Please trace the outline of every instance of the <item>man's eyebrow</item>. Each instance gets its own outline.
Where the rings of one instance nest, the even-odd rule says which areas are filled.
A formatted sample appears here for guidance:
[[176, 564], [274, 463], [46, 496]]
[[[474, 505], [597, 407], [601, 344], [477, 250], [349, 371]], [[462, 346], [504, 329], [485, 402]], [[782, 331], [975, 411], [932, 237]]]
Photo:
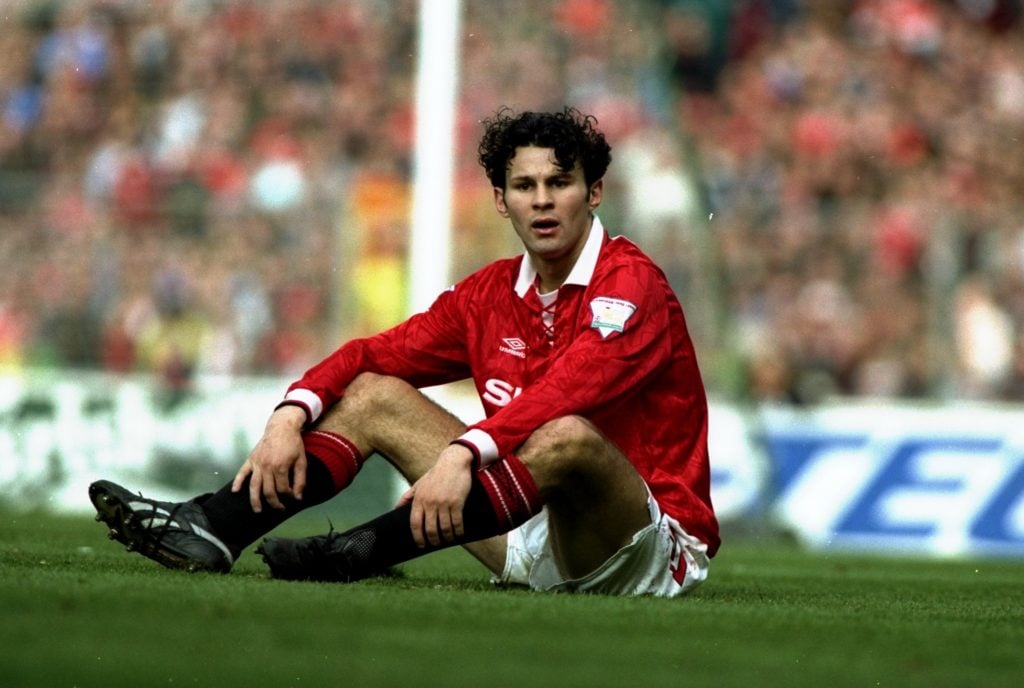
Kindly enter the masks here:
[[532, 181], [538, 178], [545, 180], [554, 180], [568, 178], [572, 177], [572, 171], [561, 171], [555, 173], [542, 175], [522, 174], [515, 175], [508, 177], [508, 181]]

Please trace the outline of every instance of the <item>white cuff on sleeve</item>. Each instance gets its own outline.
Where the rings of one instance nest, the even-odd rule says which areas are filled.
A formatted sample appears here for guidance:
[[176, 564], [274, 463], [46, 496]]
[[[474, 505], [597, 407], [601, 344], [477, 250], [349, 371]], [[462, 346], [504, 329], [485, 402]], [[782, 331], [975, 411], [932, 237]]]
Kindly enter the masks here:
[[499, 457], [497, 445], [489, 434], [482, 430], [474, 428], [468, 430], [457, 439], [471, 445], [476, 448], [481, 464], [485, 465], [496, 461]]
[[296, 388], [288, 392], [285, 396], [286, 401], [294, 402], [303, 406], [307, 409], [310, 416], [309, 421], [311, 423], [315, 422], [323, 412], [323, 404], [319, 397], [312, 391], [300, 388]]

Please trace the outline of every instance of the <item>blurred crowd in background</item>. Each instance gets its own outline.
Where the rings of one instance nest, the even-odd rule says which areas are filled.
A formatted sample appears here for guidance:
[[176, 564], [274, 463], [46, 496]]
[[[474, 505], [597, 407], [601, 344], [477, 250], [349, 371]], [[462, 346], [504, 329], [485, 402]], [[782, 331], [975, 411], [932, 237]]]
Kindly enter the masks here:
[[[601, 216], [610, 230], [630, 237], [659, 260], [684, 305], [711, 392], [728, 398], [812, 404], [836, 395], [891, 398], [1024, 400], [1024, 32], [1019, 0], [528, 0], [512, 3], [463, 0], [452, 282], [497, 257], [520, 252], [519, 243], [491, 205], [491, 191], [475, 160], [481, 120], [505, 104], [516, 110], [575, 107], [597, 116], [614, 149]], [[413, 145], [418, 2], [411, 0], [187, 0], [140, 3], [127, 0], [8, 1], [0, 18], [0, 372], [47, 366], [155, 373], [171, 388], [186, 390], [199, 373], [296, 376], [347, 338], [373, 333], [405, 316], [406, 254]]]

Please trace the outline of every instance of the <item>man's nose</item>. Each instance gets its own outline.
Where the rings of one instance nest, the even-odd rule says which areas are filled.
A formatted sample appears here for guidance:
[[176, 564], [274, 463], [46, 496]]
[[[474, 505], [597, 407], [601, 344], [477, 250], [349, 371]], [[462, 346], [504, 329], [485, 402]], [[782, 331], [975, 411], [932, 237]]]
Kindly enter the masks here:
[[547, 188], [542, 185], [538, 185], [535, 190], [533, 203], [535, 207], [542, 208], [551, 206], [553, 201], [552, 196]]

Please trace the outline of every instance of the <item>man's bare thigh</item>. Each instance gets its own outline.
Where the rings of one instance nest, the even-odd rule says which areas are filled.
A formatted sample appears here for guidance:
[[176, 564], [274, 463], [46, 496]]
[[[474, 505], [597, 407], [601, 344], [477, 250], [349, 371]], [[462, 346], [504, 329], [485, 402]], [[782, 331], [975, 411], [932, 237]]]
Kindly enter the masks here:
[[537, 482], [548, 511], [550, 544], [560, 570], [568, 578], [578, 578], [590, 573], [632, 540], [633, 535], [649, 524], [648, 488], [629, 460], [593, 424], [579, 417], [567, 417], [546, 424], [529, 438], [520, 451], [520, 456]]

